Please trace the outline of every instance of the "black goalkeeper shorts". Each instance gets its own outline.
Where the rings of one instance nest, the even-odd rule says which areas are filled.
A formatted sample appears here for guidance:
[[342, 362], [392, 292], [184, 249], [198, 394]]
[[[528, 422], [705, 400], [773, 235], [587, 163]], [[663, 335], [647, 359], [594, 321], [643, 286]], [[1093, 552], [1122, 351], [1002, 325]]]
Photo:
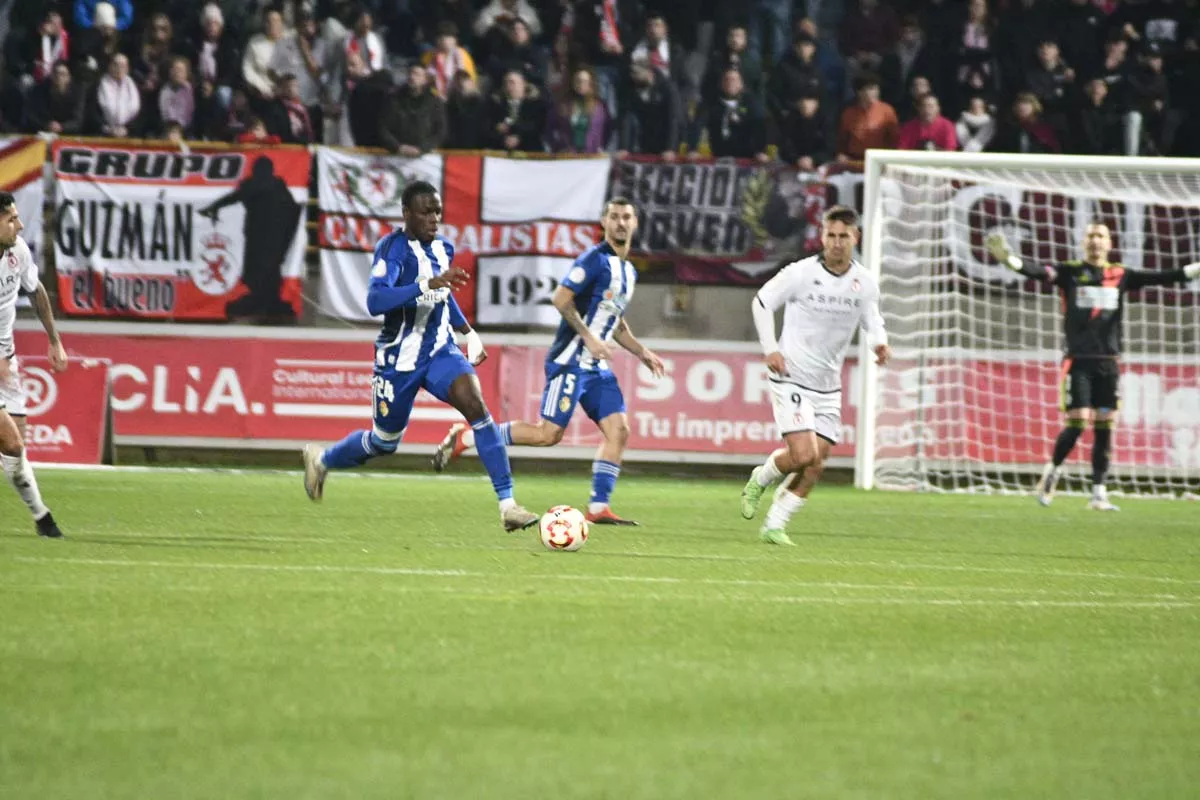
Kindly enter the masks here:
[[1106, 358], [1093, 358], [1077, 359], [1067, 358], [1063, 363], [1060, 390], [1060, 406], [1063, 411], [1088, 408], [1103, 410], [1117, 410], [1119, 406], [1120, 367], [1116, 359]]

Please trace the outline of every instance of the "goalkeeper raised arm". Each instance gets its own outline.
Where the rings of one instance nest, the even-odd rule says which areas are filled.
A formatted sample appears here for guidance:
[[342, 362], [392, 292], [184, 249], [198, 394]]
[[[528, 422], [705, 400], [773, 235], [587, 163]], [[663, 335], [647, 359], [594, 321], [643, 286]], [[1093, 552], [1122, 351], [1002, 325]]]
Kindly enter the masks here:
[[1095, 221], [1087, 226], [1083, 243], [1084, 259], [1053, 265], [1026, 264], [1014, 255], [1001, 235], [992, 235], [987, 238], [987, 249], [998, 262], [1023, 275], [1055, 284], [1062, 296], [1064, 314], [1065, 353], [1059, 399], [1067, 421], [1056, 440], [1051, 459], [1038, 484], [1039, 503], [1049, 506], [1064, 463], [1090, 420], [1093, 427], [1092, 474], [1093, 492], [1088, 507], [1095, 510], [1118, 511], [1108, 498], [1104, 480], [1109, 466], [1113, 426], [1119, 404], [1119, 360], [1122, 344], [1122, 317], [1126, 293], [1145, 287], [1182, 283], [1200, 278], [1200, 261], [1172, 271], [1157, 272], [1135, 271], [1107, 260], [1113, 244], [1108, 226]]

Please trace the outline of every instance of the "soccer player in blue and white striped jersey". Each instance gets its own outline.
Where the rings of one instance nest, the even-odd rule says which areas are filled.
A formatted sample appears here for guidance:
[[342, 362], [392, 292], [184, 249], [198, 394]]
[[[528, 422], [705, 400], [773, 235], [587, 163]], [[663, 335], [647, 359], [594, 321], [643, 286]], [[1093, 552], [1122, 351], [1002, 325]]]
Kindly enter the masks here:
[[[441, 200], [434, 186], [420, 180], [405, 188], [402, 199], [405, 228], [382, 238], [375, 250], [367, 298], [368, 311], [385, 319], [375, 345], [373, 388], [373, 428], [354, 432], [327, 450], [311, 444], [304, 449], [305, 489], [312, 500], [320, 500], [328, 470], [358, 467], [374, 456], [395, 452], [405, 432], [417, 393], [422, 387], [463, 414], [476, 439], [482, 462], [494, 485], [505, 530], [514, 531], [537, 524], [539, 516], [516, 504], [506, 446], [486, 407], [473, 366], [483, 362], [487, 355], [479, 336], [470, 328], [451, 292], [467, 281], [467, 272], [451, 265], [455, 250], [448, 240], [436, 234], [442, 211]], [[455, 343], [452, 328], [465, 335], [470, 362]]]
[[[578, 403], [605, 436], [593, 464], [593, 479], [587, 519], [597, 524], [636, 525], [632, 520], [621, 519], [608, 506], [617, 480], [629, 431], [623, 394], [610, 366], [613, 341], [637, 357], [657, 378], [663, 376], [663, 362], [633, 335], [623, 316], [636, 284], [636, 273], [627, 256], [637, 225], [636, 207], [623, 197], [607, 201], [601, 221], [605, 239], [581, 253], [551, 298], [563, 318], [545, 360], [546, 383], [539, 422], [508, 421], [499, 427], [507, 444], [551, 447], [560, 441]], [[453, 426], [435, 454], [434, 467], [439, 471], [466, 450], [481, 443], [477, 433], [460, 424]]]

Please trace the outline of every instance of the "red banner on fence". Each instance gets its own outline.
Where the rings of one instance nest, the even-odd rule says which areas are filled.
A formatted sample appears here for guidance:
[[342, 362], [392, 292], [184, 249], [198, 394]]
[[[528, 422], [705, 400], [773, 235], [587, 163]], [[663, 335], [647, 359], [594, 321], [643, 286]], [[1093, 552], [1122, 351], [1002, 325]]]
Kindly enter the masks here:
[[70, 358], [66, 372], [53, 372], [46, 357], [21, 357], [20, 362], [20, 379], [27, 405], [26, 446], [29, 458], [32, 462], [98, 464], [105, 460], [108, 429], [108, 382], [109, 362], [101, 359]]

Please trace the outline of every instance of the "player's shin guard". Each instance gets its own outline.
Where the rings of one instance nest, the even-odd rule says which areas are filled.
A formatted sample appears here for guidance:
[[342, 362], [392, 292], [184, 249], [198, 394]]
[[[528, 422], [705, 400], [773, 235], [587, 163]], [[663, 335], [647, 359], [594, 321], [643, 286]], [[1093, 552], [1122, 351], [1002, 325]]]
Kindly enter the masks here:
[[497, 497], [501, 502], [513, 499], [513, 481], [508, 454], [499, 430], [490, 415], [470, 423], [475, 437], [475, 445], [480, 459], [489, 475]]
[[1069, 456], [1083, 432], [1085, 424], [1084, 419], [1068, 419], [1067, 424], [1058, 436], [1055, 442], [1052, 458], [1052, 462], [1055, 467], [1061, 466]]
[[620, 473], [621, 468], [619, 464], [598, 459], [593, 462], [593, 469], [592, 492], [589, 504], [589, 512], [597, 513], [609, 505], [611, 497]]
[[40, 519], [49, 513], [49, 509], [44, 505], [31, 465], [24, 456], [18, 456], [0, 455], [0, 463], [7, 478], [30, 511], [35, 520]]
[[1110, 463], [1111, 443], [1113, 428], [1113, 422], [1109, 420], [1099, 420], [1094, 423], [1094, 437], [1092, 453], [1092, 479], [1093, 487], [1104, 487]]
[[360, 466], [372, 457], [396, 452], [401, 438], [398, 434], [394, 440], [385, 440], [371, 430], [360, 430], [350, 434], [341, 441], [325, 450], [322, 460], [327, 469], [347, 469]]

